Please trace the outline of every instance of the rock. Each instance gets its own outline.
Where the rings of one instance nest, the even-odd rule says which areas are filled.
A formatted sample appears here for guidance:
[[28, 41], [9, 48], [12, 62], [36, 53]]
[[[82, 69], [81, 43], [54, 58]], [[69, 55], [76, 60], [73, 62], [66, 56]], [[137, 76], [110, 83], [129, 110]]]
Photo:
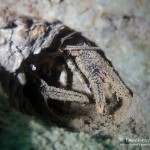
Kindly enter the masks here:
[[[94, 42], [103, 49], [106, 55], [111, 61], [119, 73], [121, 77], [125, 82], [133, 91], [136, 94], [140, 97], [142, 111], [144, 115], [149, 132], [149, 105], [150, 107], [149, 100], [150, 96], [149, 95], [150, 84], [149, 71], [149, 36], [149, 27], [150, 17], [148, 0], [144, 1], [137, 0], [137, 1], [128, 2], [115, 0], [113, 3], [109, 1], [105, 1], [101, 0], [87, 1], [79, 2], [81, 1], [48, 1], [48, 0], [38, 3], [38, 1], [18, 1], [16, 4], [16, 1], [8, 1], [6, 2], [1, 0], [0, 11], [1, 16], [5, 16], [4, 23], [2, 20], [0, 27], [9, 26], [8, 21], [14, 20], [17, 16], [22, 15], [41, 18], [45, 20], [50, 21], [57, 19], [61, 20], [65, 24], [74, 29], [78, 31], [81, 31], [83, 35], [87, 37]], [[12, 66], [8, 67], [9, 70], [15, 70], [23, 59], [23, 58], [17, 60], [17, 63]], [[15, 74], [9, 74], [5, 78], [6, 83], [10, 82], [7, 78], [13, 78], [10, 76], [15, 76]], [[4, 37], [0, 39], [0, 45], [5, 45], [6, 42]], [[24, 55], [29, 55], [25, 50]], [[12, 81], [10, 85], [15, 84]], [[8, 87], [14, 90], [14, 85], [12, 88]], [[21, 79], [24, 82], [23, 76]], [[7, 86], [7, 90], [8, 88], [7, 84], [4, 85]], [[3, 57], [0, 59], [3, 60]]]

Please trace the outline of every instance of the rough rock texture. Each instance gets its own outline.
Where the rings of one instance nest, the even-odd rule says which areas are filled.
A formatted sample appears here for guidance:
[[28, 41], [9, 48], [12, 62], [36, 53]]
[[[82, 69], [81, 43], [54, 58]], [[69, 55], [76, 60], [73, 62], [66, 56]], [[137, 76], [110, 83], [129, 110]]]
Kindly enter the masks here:
[[[150, 54], [149, 49], [150, 19], [149, 6], [148, 0], [143, 1], [139, 0], [132, 1], [121, 1], [115, 0], [112, 4], [112, 1], [106, 1], [108, 2], [102, 0], [98, 1], [94, 0], [94, 1], [63, 1], [32, 1], [4, 1], [0, 0], [0, 12], [1, 16], [8, 16], [8, 20], [13, 20], [16, 16], [21, 15], [25, 15], [29, 16], [36, 17], [50, 21], [54, 20], [55, 18], [60, 20], [70, 27], [77, 30], [82, 32], [86, 36], [96, 43], [105, 52], [106, 56], [110, 59], [117, 70], [121, 76], [127, 84], [140, 98], [142, 109], [147, 125], [150, 122], [149, 117], [150, 95], [149, 97], [150, 83], [149, 69], [150, 67], [149, 58]], [[2, 19], [0, 27], [6, 26], [5, 21]]]

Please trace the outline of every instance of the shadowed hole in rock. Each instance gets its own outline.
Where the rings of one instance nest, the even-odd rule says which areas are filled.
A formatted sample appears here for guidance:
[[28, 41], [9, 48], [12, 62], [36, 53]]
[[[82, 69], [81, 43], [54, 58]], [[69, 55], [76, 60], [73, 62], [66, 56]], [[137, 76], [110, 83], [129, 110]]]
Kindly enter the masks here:
[[[44, 50], [41, 50], [40, 54], [33, 56], [31, 56], [24, 62], [28, 69], [24, 69], [27, 81], [27, 82], [23, 89], [23, 93], [26, 98], [29, 99], [33, 107], [38, 115], [45, 120], [49, 119], [56, 123], [58, 126], [61, 125], [74, 131], [82, 131], [90, 133], [96, 131], [100, 132], [102, 131], [108, 134], [115, 136], [124, 131], [129, 129], [129, 135], [130, 133], [130, 125], [123, 122], [120, 126], [116, 126], [117, 122], [115, 117], [115, 113], [122, 107], [122, 99], [119, 99], [119, 101], [116, 101], [116, 97], [115, 93], [111, 93], [109, 98], [106, 97], [107, 108], [109, 109], [108, 113], [99, 114], [96, 109], [95, 102], [93, 98], [93, 91], [91, 90], [92, 94], [89, 98], [91, 103], [83, 105], [79, 103], [71, 102], [63, 102], [58, 100], [50, 99], [45, 100], [41, 94], [40, 87], [40, 79], [43, 79], [49, 86], [53, 86], [63, 88], [85, 94], [84, 92], [79, 89], [73, 89], [73, 86], [79, 84], [79, 81], [74, 82], [75, 75], [69, 70], [65, 61], [63, 54], [50, 56], [49, 53], [55, 53], [55, 50], [57, 50], [60, 44], [59, 35], [51, 45], [52, 46]], [[66, 87], [61, 87], [61, 84], [59, 82], [60, 75], [63, 68], [67, 69], [67, 83]], [[98, 52], [101, 56], [101, 57], [105, 58], [103, 52]], [[30, 66], [35, 64], [36, 69], [35, 70]], [[124, 114], [120, 114], [122, 115], [118, 118], [124, 118]], [[85, 79], [87, 84], [89, 85], [88, 79]], [[64, 52], [64, 56], [68, 54], [67, 52]], [[77, 37], [81, 37], [80, 33]], [[79, 42], [78, 39], [75, 44]], [[73, 39], [71, 38], [68, 42]], [[89, 97], [88, 93], [86, 96]], [[62, 32], [61, 36], [64, 34]], [[106, 135], [105, 133], [101, 135]], [[75, 42], [71, 43], [72, 44]], [[95, 44], [90, 44], [93, 45]]]

